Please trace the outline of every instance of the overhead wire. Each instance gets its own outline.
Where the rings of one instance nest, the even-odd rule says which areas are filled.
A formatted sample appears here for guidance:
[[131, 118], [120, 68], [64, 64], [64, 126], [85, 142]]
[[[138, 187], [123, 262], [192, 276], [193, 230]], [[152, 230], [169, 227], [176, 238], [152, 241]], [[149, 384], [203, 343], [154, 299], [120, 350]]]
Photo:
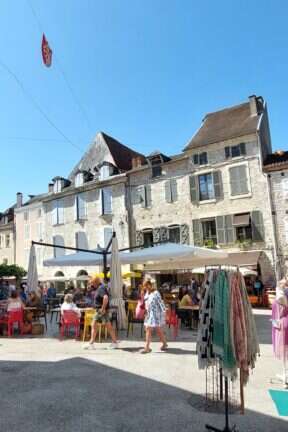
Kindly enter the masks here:
[[[78, 110], [81, 114], [83, 118], [90, 133], [93, 133], [92, 127], [87, 114], [86, 111], [83, 106], [68, 80], [66, 73], [65, 73], [63, 68], [60, 63], [59, 59], [56, 53], [54, 52], [53, 51], [53, 56], [55, 60], [56, 67], [57, 67], [62, 77], [66, 84], [67, 88], [68, 88], [73, 99], [78, 108]], [[41, 34], [45, 34], [44, 29], [36, 12], [30, 0], [26, 0], [30, 8], [38, 26], [39, 30]]]
[[84, 151], [69, 139], [61, 130], [48, 116], [39, 104], [27, 90], [24, 86], [20, 79], [18, 77], [11, 69], [8, 65], [4, 63], [2, 59], [0, 57], [0, 65], [16, 82], [22, 91], [23, 93], [30, 101], [34, 106], [42, 115], [51, 126], [64, 138], [66, 142], [70, 143], [71, 145], [82, 153]]

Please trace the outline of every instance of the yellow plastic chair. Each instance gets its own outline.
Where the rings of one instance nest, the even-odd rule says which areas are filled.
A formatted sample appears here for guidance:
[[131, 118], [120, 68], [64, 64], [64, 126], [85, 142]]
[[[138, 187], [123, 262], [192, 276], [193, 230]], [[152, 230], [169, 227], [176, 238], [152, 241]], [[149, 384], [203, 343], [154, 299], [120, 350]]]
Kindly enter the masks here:
[[[85, 311], [84, 320], [83, 338], [83, 342], [85, 341], [88, 328], [92, 326], [93, 318], [95, 314], [95, 310], [91, 309], [93, 310]], [[101, 323], [97, 323], [97, 330], [99, 333], [99, 343], [101, 343], [102, 339], [102, 333], [103, 327], [105, 330], [105, 339], [107, 339], [107, 329], [106, 325]]]

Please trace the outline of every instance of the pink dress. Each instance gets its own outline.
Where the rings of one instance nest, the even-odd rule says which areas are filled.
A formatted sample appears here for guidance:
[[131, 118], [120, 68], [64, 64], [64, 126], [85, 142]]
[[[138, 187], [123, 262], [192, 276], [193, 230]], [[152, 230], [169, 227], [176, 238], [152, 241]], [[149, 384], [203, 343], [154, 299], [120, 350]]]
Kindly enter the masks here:
[[272, 306], [272, 341], [274, 354], [278, 359], [283, 360], [288, 360], [288, 307], [282, 305], [275, 301]]

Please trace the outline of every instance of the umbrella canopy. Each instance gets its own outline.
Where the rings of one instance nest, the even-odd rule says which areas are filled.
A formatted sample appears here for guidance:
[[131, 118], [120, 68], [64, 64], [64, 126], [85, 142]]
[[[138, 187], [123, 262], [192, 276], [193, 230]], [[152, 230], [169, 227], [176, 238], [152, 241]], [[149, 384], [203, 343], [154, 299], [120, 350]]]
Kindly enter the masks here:
[[118, 240], [114, 232], [112, 240], [111, 261], [111, 267], [110, 271], [111, 275], [110, 282], [111, 305], [117, 306], [118, 310], [118, 322], [121, 329], [127, 328], [127, 320], [125, 308], [125, 302], [123, 301], [122, 288], [123, 284], [121, 272], [121, 267], [120, 256], [118, 246]]
[[135, 278], [139, 279], [142, 278], [142, 273], [140, 272], [134, 271], [130, 271], [132, 272], [127, 272], [122, 275], [124, 279]]
[[37, 265], [35, 247], [33, 243], [30, 248], [29, 263], [27, 277], [27, 288], [29, 292], [34, 291], [36, 291], [38, 286], [38, 280]]
[[[244, 267], [240, 267], [239, 270], [243, 276], [257, 276], [257, 272], [248, 268]], [[200, 267], [196, 268], [193, 268], [192, 273], [197, 274], [205, 274], [205, 267]], [[228, 268], [228, 269], [232, 267], [230, 266], [221, 266], [223, 269]]]
[[[151, 265], [165, 263], [170, 266], [174, 263], [176, 268], [180, 263], [190, 269], [194, 264], [199, 265], [199, 262], [203, 262], [209, 264], [211, 260], [216, 262], [227, 259], [228, 255], [226, 252], [193, 246], [183, 245], [172, 243], [167, 243], [156, 246], [137, 250], [130, 252], [119, 252], [121, 264], [144, 264]], [[93, 253], [79, 252], [79, 253], [62, 256], [44, 261], [44, 266], [76, 266], [103, 265], [103, 256]], [[108, 263], [111, 264], [111, 254], [109, 254], [107, 258]]]

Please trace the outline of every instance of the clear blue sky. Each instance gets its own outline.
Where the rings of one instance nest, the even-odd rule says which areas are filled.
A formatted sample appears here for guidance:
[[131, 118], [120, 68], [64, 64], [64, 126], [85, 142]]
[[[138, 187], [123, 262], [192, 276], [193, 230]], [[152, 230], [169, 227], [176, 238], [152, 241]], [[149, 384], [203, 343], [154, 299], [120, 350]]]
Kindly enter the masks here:
[[[205, 113], [245, 101], [250, 94], [262, 95], [268, 101], [273, 149], [288, 149], [287, 132], [288, 54], [288, 4], [286, 0], [246, 1], [216, 0], [164, 0], [0, 0], [0, 58], [17, 76], [27, 91], [63, 133], [74, 143], [84, 151], [98, 130], [102, 130], [137, 150], [147, 154], [157, 148], [168, 154], [178, 153], [199, 126]], [[66, 176], [81, 156], [81, 152], [70, 144], [46, 121], [10, 75], [0, 65], [0, 101], [1, 105], [0, 128], [1, 158], [0, 181], [0, 211], [12, 205], [17, 191], [22, 191], [25, 195], [45, 192], [49, 181], [56, 175]], [[35, 11], [56, 58], [50, 70], [43, 66], [40, 52], [41, 36], [39, 25], [32, 12], [29, 1]], [[59, 64], [87, 114], [88, 123], [76, 104], [59, 69]]]

